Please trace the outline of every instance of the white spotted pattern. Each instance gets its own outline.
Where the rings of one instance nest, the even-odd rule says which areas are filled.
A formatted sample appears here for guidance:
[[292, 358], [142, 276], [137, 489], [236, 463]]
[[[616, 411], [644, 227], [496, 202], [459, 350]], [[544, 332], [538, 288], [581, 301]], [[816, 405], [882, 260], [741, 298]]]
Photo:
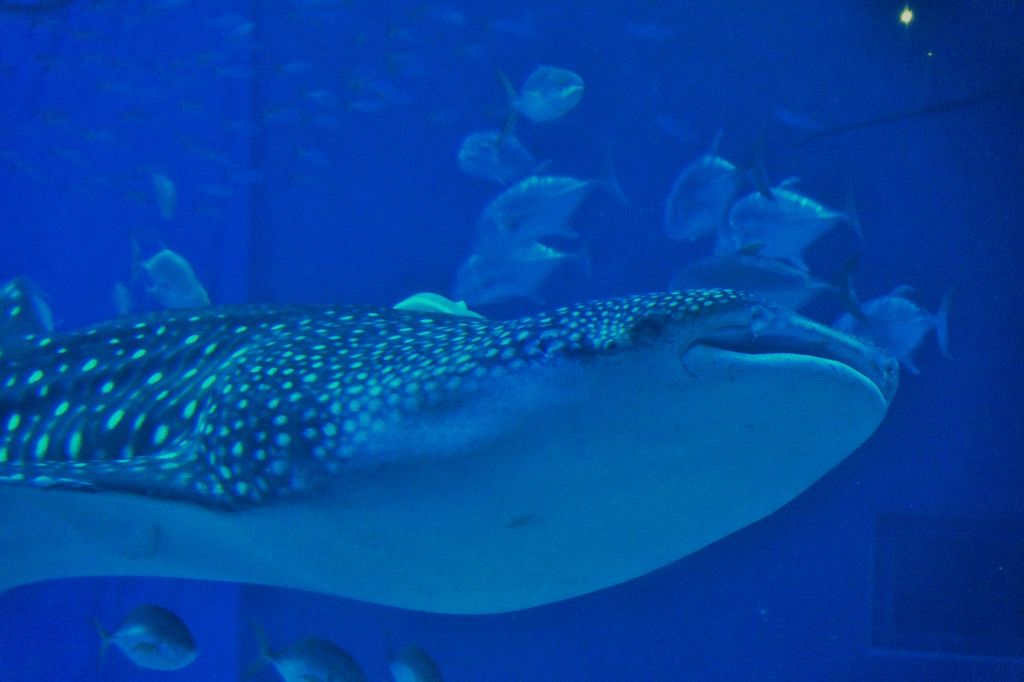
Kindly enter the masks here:
[[228, 509], [302, 494], [372, 456], [374, 439], [423, 410], [455, 409], [485, 381], [511, 380], [517, 370], [532, 365], [581, 359], [631, 346], [664, 325], [713, 313], [722, 307], [748, 305], [753, 300], [730, 290], [706, 290], [649, 295], [595, 302], [505, 322], [387, 309], [250, 306], [182, 312], [167, 311], [130, 321], [122, 319], [0, 353], [0, 482], [82, 489], [116, 489], [170, 496]]

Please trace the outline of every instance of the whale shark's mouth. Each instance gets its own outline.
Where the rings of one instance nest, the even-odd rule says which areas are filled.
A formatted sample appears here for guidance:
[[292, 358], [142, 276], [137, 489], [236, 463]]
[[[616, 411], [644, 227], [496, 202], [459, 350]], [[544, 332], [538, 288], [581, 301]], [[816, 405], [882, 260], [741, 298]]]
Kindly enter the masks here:
[[873, 383], [888, 405], [898, 389], [899, 366], [896, 360], [884, 352], [859, 340], [812, 321], [783, 308], [755, 305], [744, 313], [745, 319], [739, 324], [721, 327], [698, 337], [683, 350], [684, 365], [694, 345], [736, 353], [765, 356], [774, 355], [806, 356], [837, 362], [859, 373]]

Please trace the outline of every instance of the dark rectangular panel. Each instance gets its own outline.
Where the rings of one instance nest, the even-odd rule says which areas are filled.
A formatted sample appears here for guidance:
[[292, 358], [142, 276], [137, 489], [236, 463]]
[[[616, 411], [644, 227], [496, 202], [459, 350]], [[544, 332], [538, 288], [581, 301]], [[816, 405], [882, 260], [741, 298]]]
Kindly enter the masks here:
[[1009, 521], [987, 521], [951, 518], [883, 516], [876, 519], [875, 565], [873, 607], [873, 646], [881, 648], [937, 654], [1024, 657], [1024, 523]]

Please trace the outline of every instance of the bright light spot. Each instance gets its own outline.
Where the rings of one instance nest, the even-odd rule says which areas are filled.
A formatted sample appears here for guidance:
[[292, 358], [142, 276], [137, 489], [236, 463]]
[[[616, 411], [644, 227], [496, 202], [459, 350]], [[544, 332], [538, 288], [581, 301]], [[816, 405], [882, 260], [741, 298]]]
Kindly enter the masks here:
[[914, 18], [914, 14], [912, 10], [906, 5], [905, 5], [899, 16], [899, 21], [906, 26], [910, 24]]

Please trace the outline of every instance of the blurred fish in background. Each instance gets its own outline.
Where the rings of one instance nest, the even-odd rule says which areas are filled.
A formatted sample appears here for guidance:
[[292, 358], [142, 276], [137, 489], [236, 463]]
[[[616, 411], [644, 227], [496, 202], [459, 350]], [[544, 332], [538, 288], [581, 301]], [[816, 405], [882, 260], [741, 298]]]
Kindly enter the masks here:
[[584, 82], [579, 75], [567, 69], [547, 65], [539, 66], [528, 76], [523, 85], [518, 91], [507, 77], [499, 71], [499, 75], [505, 88], [510, 108], [536, 123], [550, 122], [560, 118], [577, 106], [584, 94]]
[[859, 239], [863, 239], [858, 217], [852, 209], [844, 212], [828, 208], [816, 201], [792, 189], [796, 179], [789, 179], [772, 188], [769, 193], [755, 192], [738, 199], [730, 208], [727, 224], [720, 230], [714, 253], [719, 255], [746, 251], [787, 262], [796, 267], [806, 269], [803, 253], [809, 246], [828, 232], [842, 224], [850, 225]]
[[210, 299], [205, 289], [196, 276], [189, 262], [177, 252], [164, 248], [141, 263], [141, 268], [148, 282], [146, 291], [156, 299], [165, 308], [185, 308], [206, 306], [210, 304]]
[[501, 185], [506, 185], [536, 171], [538, 166], [537, 161], [525, 146], [511, 133], [495, 130], [485, 130], [472, 133], [464, 138], [458, 150], [458, 161], [460, 169], [465, 173]]
[[[578, 246], [579, 234], [569, 224], [569, 220], [581, 203], [594, 188], [605, 184], [605, 180], [582, 180], [567, 176], [530, 176], [503, 191], [485, 207], [477, 222], [474, 250], [457, 272], [453, 291], [455, 299], [463, 299], [470, 305], [485, 305], [521, 298], [537, 302], [544, 301], [539, 292], [546, 280], [564, 265], [576, 265], [589, 279], [590, 265], [585, 246]], [[559, 247], [548, 244], [546, 240], [555, 240]]]
[[95, 625], [102, 639], [101, 665], [108, 646], [113, 645], [137, 666], [145, 669], [167, 671], [179, 670], [191, 664], [198, 656], [198, 649], [191, 631], [179, 616], [164, 607], [152, 604], [141, 604], [132, 610], [113, 631], [108, 633], [97, 620]]
[[721, 134], [719, 134], [707, 152], [681, 170], [672, 185], [665, 203], [664, 222], [664, 231], [671, 240], [694, 241], [717, 233], [726, 219], [730, 205], [742, 183], [742, 174], [733, 163], [719, 156], [717, 152]]
[[17, 277], [0, 286], [0, 343], [6, 343], [26, 336], [52, 333], [54, 326], [53, 315], [41, 289], [26, 277]]
[[920, 373], [913, 358], [914, 353], [929, 333], [934, 330], [941, 353], [951, 359], [948, 336], [948, 318], [953, 289], [947, 291], [935, 313], [930, 313], [909, 298], [914, 291], [913, 287], [901, 284], [888, 294], [865, 302], [860, 307], [863, 312], [861, 318], [846, 312], [833, 323], [834, 328], [852, 335], [868, 339], [891, 354], [909, 371], [914, 374]]
[[582, 180], [566, 176], [529, 176], [501, 193], [485, 207], [477, 223], [477, 250], [491, 253], [505, 249], [514, 244], [552, 237], [574, 239], [579, 236], [568, 224], [568, 220], [596, 184], [592, 181]]
[[439, 667], [426, 651], [414, 644], [410, 644], [404, 648], [397, 654], [389, 659], [388, 666], [393, 682], [444, 682], [444, 677]]
[[535, 241], [516, 243], [506, 250], [493, 253], [481, 252], [474, 253], [458, 268], [453, 289], [453, 298], [463, 300], [470, 306], [486, 305], [521, 299], [540, 304], [545, 301], [540, 289], [550, 276], [564, 266], [574, 265], [589, 279], [591, 272], [590, 262], [585, 247], [575, 252], [564, 252]]
[[344, 650], [332, 642], [318, 637], [305, 637], [278, 651], [271, 650], [265, 635], [261, 629], [256, 629], [260, 642], [260, 658], [250, 669], [247, 676], [255, 675], [265, 664], [270, 663], [284, 682], [366, 682], [367, 678], [356, 660]]

